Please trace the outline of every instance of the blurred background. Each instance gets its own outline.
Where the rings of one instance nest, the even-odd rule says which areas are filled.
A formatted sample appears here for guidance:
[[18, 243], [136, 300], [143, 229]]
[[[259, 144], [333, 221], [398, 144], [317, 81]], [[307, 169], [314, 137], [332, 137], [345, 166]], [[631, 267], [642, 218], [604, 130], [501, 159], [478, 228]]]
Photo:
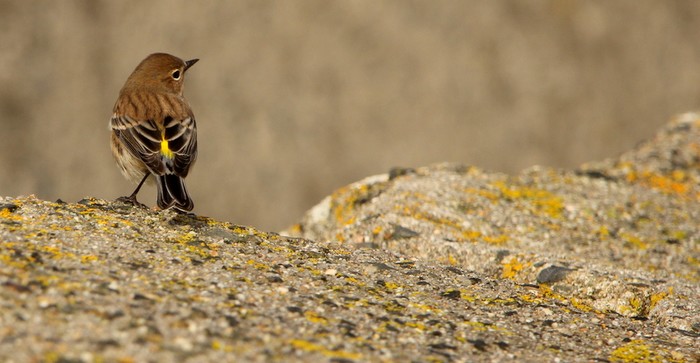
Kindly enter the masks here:
[[[137, 64], [151, 52], [166, 51], [185, 59], [201, 58], [188, 74], [185, 93], [197, 117], [200, 149], [198, 162], [187, 180], [197, 213], [268, 230], [279, 230], [298, 220], [304, 212], [338, 187], [397, 166], [415, 167], [447, 160], [512, 174], [535, 164], [571, 168], [585, 161], [614, 156], [648, 137], [674, 114], [698, 109], [700, 93], [700, 2], [693, 0], [497, 0], [411, 1], [407, 0], [193, 1], [0, 0], [0, 196], [35, 194], [41, 199], [75, 201], [87, 196], [110, 199], [129, 194], [135, 187], [124, 179], [110, 156], [108, 123], [120, 87]], [[156, 205], [153, 185], [140, 194], [141, 202]]]

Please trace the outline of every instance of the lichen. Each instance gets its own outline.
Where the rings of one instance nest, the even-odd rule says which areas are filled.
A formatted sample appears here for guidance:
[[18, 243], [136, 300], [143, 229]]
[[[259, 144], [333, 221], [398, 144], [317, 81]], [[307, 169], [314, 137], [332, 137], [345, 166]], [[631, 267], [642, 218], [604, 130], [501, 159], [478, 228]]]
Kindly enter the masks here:
[[308, 352], [317, 352], [329, 358], [351, 360], [357, 360], [362, 359], [362, 355], [358, 353], [355, 353], [337, 349], [330, 349], [318, 344], [311, 342], [307, 340], [299, 339], [294, 339], [290, 341], [290, 345], [294, 348], [300, 350]]
[[691, 362], [683, 354], [656, 347], [652, 344], [640, 339], [633, 340], [617, 348], [610, 353], [609, 360], [613, 363], [645, 363], [668, 362], [676, 363], [687, 362]]

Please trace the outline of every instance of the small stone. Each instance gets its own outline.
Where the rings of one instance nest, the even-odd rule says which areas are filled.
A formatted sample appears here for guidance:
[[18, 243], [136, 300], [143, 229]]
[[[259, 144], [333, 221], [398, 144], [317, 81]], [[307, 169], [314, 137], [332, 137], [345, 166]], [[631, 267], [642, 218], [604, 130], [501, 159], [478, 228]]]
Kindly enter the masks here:
[[476, 339], [474, 340], [468, 340], [468, 342], [472, 344], [477, 350], [484, 352], [487, 350], [487, 343], [482, 339]]
[[397, 224], [391, 223], [392, 227], [393, 225], [393, 230], [390, 236], [391, 239], [399, 239], [410, 238], [414, 237], [419, 236], [419, 233], [410, 229]]
[[560, 281], [566, 278], [566, 276], [573, 270], [568, 268], [557, 266], [550, 266], [540, 271], [537, 277], [537, 282], [541, 284], [548, 283], [552, 283]]
[[700, 322], [696, 322], [691, 325], [691, 328], [693, 331], [700, 332]]
[[287, 306], [287, 311], [294, 313], [303, 313], [303, 309], [299, 307], [295, 306]]
[[275, 274], [276, 275], [271, 275], [267, 276], [267, 281], [270, 282], [275, 283], [279, 283], [283, 282], [283, 280], [280, 276]]

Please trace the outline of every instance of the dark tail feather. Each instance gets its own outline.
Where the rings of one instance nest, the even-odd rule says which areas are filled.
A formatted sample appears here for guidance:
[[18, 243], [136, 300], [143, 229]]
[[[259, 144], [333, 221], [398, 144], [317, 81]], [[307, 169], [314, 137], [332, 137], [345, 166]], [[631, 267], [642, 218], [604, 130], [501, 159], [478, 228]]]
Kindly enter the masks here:
[[189, 211], [193, 209], [194, 205], [188, 194], [184, 183], [184, 179], [173, 174], [164, 175], [158, 176], [158, 181], [157, 190], [158, 194], [157, 199], [157, 204], [161, 209], [165, 209], [173, 207], [182, 211]]

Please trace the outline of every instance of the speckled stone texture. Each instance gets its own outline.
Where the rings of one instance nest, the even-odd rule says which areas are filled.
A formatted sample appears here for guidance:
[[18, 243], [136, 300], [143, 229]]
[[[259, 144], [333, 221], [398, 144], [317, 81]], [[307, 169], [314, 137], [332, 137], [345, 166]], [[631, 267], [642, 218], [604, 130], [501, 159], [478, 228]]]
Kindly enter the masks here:
[[357, 362], [524, 361], [697, 362], [700, 358], [700, 120], [696, 114], [684, 114], [671, 122], [654, 138], [620, 157], [570, 170], [531, 168], [516, 176], [485, 172], [474, 167], [446, 164], [414, 169], [399, 169], [341, 188], [307, 213], [301, 222], [280, 235], [206, 218], [145, 209], [91, 198], [74, 203], [40, 201], [33, 197], [0, 197], [0, 362], [121, 362], [304, 361]]

